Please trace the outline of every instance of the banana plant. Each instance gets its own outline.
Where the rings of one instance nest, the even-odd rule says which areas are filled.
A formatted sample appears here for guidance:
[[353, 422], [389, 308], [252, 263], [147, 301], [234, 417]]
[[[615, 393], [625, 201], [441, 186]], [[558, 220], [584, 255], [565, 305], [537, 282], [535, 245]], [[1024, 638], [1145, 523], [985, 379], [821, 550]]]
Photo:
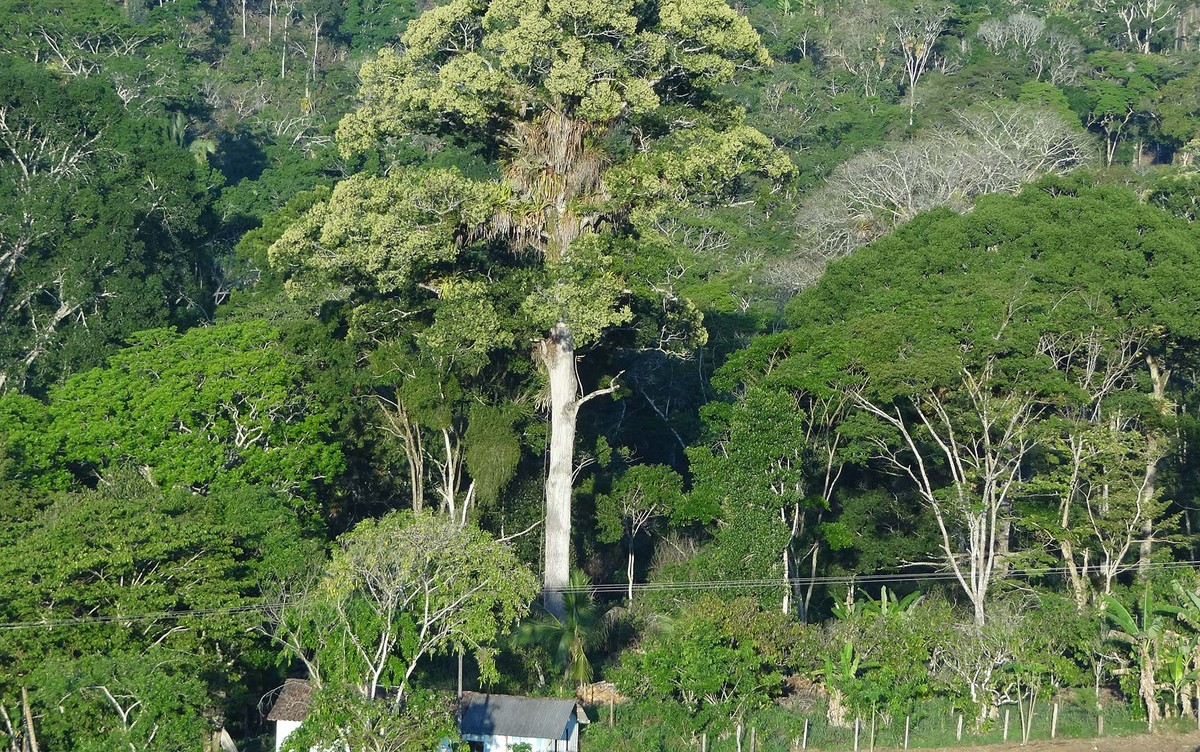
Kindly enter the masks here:
[[825, 655], [823, 667], [816, 672], [824, 678], [826, 688], [830, 694], [828, 717], [830, 724], [836, 726], [844, 726], [846, 721], [847, 701], [854, 692], [861, 673], [879, 666], [872, 662], [864, 662], [851, 641], [845, 641], [839, 651]]
[[1187, 590], [1178, 582], [1174, 582], [1173, 587], [1184, 606], [1165, 606], [1163, 610], [1176, 616], [1181, 621], [1189, 626], [1195, 631], [1200, 632], [1200, 594]]
[[1172, 693], [1170, 700], [1173, 707], [1179, 708], [1181, 715], [1191, 717], [1189, 696], [1189, 690], [1197, 678], [1197, 672], [1191, 667], [1191, 659], [1197, 645], [1197, 640], [1177, 636], [1166, 653], [1163, 663], [1164, 687]]
[[1114, 628], [1109, 630], [1107, 639], [1128, 646], [1133, 667], [1123, 671], [1131, 673], [1135, 669], [1138, 677], [1138, 689], [1139, 695], [1146, 707], [1148, 728], [1152, 731], [1161, 714], [1157, 699], [1157, 688], [1156, 679], [1159, 667], [1161, 642], [1166, 631], [1162, 607], [1152, 607], [1148, 588], [1142, 597], [1140, 612], [1136, 616], [1115, 598], [1107, 593], [1104, 597], [1107, 607], [1105, 615]]
[[879, 600], [874, 599], [864, 590], [859, 590], [862, 600], [848, 598], [845, 603], [835, 603], [832, 608], [832, 612], [836, 618], [842, 621], [848, 620], [857, 614], [888, 617], [912, 613], [923, 598], [923, 594], [919, 591], [915, 591], [900, 599], [896, 593], [885, 586], [881, 586]]
[[896, 593], [885, 586], [881, 586], [879, 600], [874, 600], [864, 592], [866, 599], [861, 606], [865, 614], [878, 615], [884, 617], [907, 615], [912, 613], [923, 598], [923, 594], [919, 591], [911, 592], [903, 598], [899, 598]]
[[[1170, 605], [1163, 607], [1162, 611], [1173, 615], [1183, 624], [1195, 633], [1200, 634], [1200, 594], [1186, 589], [1178, 582], [1174, 582], [1173, 587], [1181, 606]], [[1193, 696], [1200, 698], [1200, 635], [1191, 642], [1190, 668], [1194, 677], [1192, 690]]]

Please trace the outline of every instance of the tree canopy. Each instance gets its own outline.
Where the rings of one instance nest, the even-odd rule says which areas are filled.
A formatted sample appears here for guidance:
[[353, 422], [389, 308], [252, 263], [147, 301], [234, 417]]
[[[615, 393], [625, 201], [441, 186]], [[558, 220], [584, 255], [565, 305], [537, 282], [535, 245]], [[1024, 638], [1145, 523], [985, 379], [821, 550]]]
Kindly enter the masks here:
[[[183, 487], [198, 491], [259, 485], [303, 498], [346, 465], [333, 433], [334, 416], [308, 383], [302, 364], [279, 345], [279, 333], [265, 322], [255, 321], [193, 329], [181, 334], [171, 330], [153, 330], [136, 334], [130, 347], [113, 356], [107, 366], [75, 375], [51, 392], [45, 420], [35, 416], [12, 434], [17, 442], [27, 433], [39, 434], [40, 450], [52, 455], [26, 459], [51, 464], [87, 480], [104, 474], [109, 468], [129, 462], [141, 468], [151, 482], [168, 487]], [[19, 409], [22, 398], [9, 398]]]
[[284, 746], [414, 751], [456, 744], [454, 687], [613, 704], [614, 722], [583, 728], [584, 746], [631, 752], [731, 745], [778, 752], [795, 738], [820, 747], [850, 745], [855, 724], [879, 746], [937, 746], [959, 719], [979, 744], [1005, 734], [997, 718], [1015, 711], [1023, 741], [1048, 731], [1047, 699], [1061, 705], [1059, 732], [1190, 728], [1200, 684], [1200, 620], [1195, 579], [1200, 391], [1196, 388], [1200, 9], [1196, 1], [612, 0], [170, 0], [0, 0], [0, 525], [0, 685], [0, 745], [9, 750], [275, 748], [266, 712], [283, 685], [306, 677], [314, 688], [308, 721]]

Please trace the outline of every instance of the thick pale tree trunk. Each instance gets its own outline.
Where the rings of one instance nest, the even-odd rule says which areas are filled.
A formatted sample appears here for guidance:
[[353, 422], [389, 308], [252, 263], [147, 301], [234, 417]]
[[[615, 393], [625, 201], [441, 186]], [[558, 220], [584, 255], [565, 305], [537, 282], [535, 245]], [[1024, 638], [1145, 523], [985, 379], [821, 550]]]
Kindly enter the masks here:
[[1082, 567], [1076, 562], [1073, 544], [1069, 539], [1064, 538], [1061, 542], [1062, 556], [1067, 570], [1071, 591], [1078, 611], [1082, 612], [1088, 603], [1087, 592], [1087, 552], [1085, 548], [1083, 554], [1084, 562]]
[[819, 543], [814, 543], [811, 549], [810, 554], [809, 580], [807, 585], [802, 603], [802, 612], [800, 616], [801, 623], [809, 624], [809, 616], [811, 608], [811, 603], [815, 588], [818, 565], [819, 547]]
[[[782, 553], [784, 595], [782, 602], [782, 613], [786, 615], [792, 613], [792, 605], [796, 590], [796, 585], [793, 581], [794, 576], [793, 547], [801, 532], [802, 517], [799, 502], [794, 502], [790, 527], [790, 535]], [[787, 524], [787, 511], [781, 508], [780, 513], [783, 520]]]
[[791, 566], [791, 553], [790, 549], [785, 549], [782, 555], [784, 592], [782, 602], [782, 612], [785, 616], [791, 612], [792, 581]]
[[[1140, 577], [1147, 575], [1150, 567], [1153, 548], [1154, 530], [1154, 519], [1148, 514], [1142, 522], [1142, 538], [1139, 545], [1138, 571]], [[1140, 492], [1144, 505], [1151, 501], [1156, 493], [1157, 463], [1152, 438], [1151, 454], [1147, 464], [1142, 488]]]
[[318, 58], [319, 36], [322, 24], [318, 16], [314, 15], [313, 22], [313, 47], [311, 65], [311, 80], [315, 82], [318, 68]]
[[289, 34], [291, 17], [295, 7], [295, 0], [291, 0], [291, 2], [284, 5], [285, 11], [283, 18], [280, 77], [282, 79], [286, 79], [287, 63], [287, 52], [289, 41]]
[[21, 695], [24, 718], [26, 723], [28, 748], [32, 752], [39, 752], [39, 746], [35, 730], [34, 721], [29, 700], [27, 687], [22, 686], [21, 691]]
[[544, 599], [547, 610], [560, 618], [563, 614], [563, 590], [569, 582], [572, 493], [574, 468], [573, 456], [576, 422], [580, 401], [573, 340], [569, 327], [560, 321], [539, 344], [539, 358], [546, 369], [550, 390], [551, 404], [550, 415], [551, 419], [549, 465], [545, 489], [546, 503], [544, 579]]
[[633, 585], [635, 569], [635, 556], [633, 548], [633, 539], [630, 539], [627, 563], [627, 595], [629, 604], [632, 605], [634, 595], [633, 590]]
[[573, 452], [578, 411], [583, 404], [599, 395], [610, 394], [616, 390], [615, 380], [607, 387], [582, 395], [576, 369], [576, 358], [572, 333], [567, 323], [560, 321], [538, 345], [538, 357], [546, 371], [550, 389], [550, 416], [551, 420], [549, 462], [545, 489], [546, 505], [544, 577], [544, 603], [549, 612], [561, 619], [564, 613], [563, 589], [568, 586], [570, 569], [572, 491], [574, 476]]
[[1139, 645], [1139, 693], [1146, 707], [1147, 715], [1148, 730], [1153, 732], [1155, 725], [1161, 716], [1159, 707], [1157, 703], [1157, 692], [1158, 686], [1155, 680], [1154, 658], [1149, 645]]
[[[576, 203], [585, 204], [604, 194], [600, 180], [606, 164], [586, 145], [591, 125], [566, 114], [567, 106], [554, 108], [533, 122], [515, 122], [510, 135], [517, 154], [505, 171], [506, 182], [525, 201], [541, 210], [510, 224], [506, 239], [515, 248], [537, 250], [546, 262], [563, 260], [572, 242], [594, 229], [603, 214], [593, 208], [578, 214]], [[575, 470], [573, 454], [578, 408], [594, 397], [615, 391], [615, 386], [582, 395], [576, 369], [576, 358], [571, 324], [560, 320], [538, 344], [536, 357], [546, 371], [550, 389], [550, 449], [545, 491], [546, 501], [544, 578], [544, 603], [552, 615], [563, 617], [563, 589], [569, 585], [571, 525], [571, 496]]]
[[1062, 532], [1059, 542], [1063, 560], [1066, 567], [1071, 588], [1078, 609], [1082, 612], [1087, 602], [1087, 565], [1088, 549], [1084, 546], [1082, 569], [1078, 564], [1070, 531], [1072, 506], [1076, 496], [1079, 492], [1086, 445], [1085, 441], [1072, 435], [1069, 443], [1071, 450], [1071, 470], [1066, 489], [1060, 500], [1059, 519], [1059, 527]]

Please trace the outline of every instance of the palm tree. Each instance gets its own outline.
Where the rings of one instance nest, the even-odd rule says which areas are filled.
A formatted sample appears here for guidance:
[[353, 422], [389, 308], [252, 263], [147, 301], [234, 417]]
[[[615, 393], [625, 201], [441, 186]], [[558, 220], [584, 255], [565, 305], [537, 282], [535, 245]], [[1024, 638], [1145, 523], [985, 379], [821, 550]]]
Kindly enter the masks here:
[[568, 588], [563, 592], [563, 615], [562, 620], [550, 613], [526, 621], [519, 626], [513, 639], [516, 645], [539, 645], [548, 650], [554, 663], [562, 672], [563, 681], [579, 687], [591, 681], [594, 672], [587, 654], [602, 645], [607, 635], [607, 626], [605, 615], [593, 600], [588, 577], [582, 571], [574, 570], [570, 575]]

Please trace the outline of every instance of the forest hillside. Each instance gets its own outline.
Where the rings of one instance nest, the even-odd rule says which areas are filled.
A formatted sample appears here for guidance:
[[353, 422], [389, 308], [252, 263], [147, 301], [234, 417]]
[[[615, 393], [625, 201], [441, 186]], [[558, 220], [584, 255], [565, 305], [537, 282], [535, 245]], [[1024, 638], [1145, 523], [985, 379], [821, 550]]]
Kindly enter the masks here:
[[579, 697], [593, 718], [582, 745], [611, 751], [856, 748], [859, 742], [921, 746], [1108, 732], [1183, 730], [1200, 722], [1200, 457], [1200, 2], [1188, 0], [403, 0], [0, 0], [0, 740], [8, 751], [276, 749], [268, 714], [287, 678], [308, 680], [313, 702], [287, 749], [466, 750], [455, 725], [455, 688], [540, 697]]

